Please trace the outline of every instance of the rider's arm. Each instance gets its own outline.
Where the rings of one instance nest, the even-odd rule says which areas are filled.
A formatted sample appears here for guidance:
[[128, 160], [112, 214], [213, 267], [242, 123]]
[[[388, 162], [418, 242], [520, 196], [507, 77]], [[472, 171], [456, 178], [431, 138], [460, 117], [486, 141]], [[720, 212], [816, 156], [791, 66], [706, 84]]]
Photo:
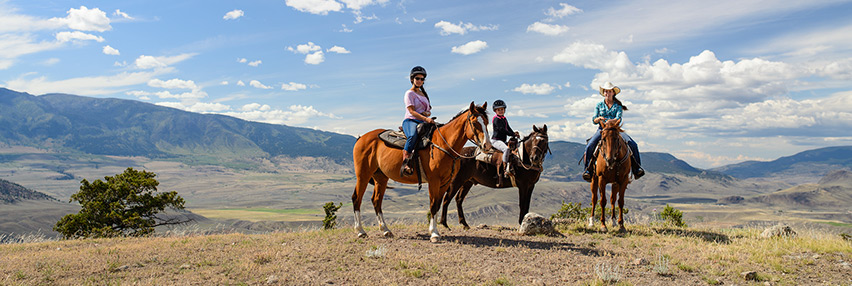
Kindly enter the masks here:
[[416, 112], [413, 105], [406, 106], [411, 115], [412, 114], [416, 119], [426, 122], [433, 123], [434, 125], [435, 121], [428, 117], [427, 117], [420, 113]]

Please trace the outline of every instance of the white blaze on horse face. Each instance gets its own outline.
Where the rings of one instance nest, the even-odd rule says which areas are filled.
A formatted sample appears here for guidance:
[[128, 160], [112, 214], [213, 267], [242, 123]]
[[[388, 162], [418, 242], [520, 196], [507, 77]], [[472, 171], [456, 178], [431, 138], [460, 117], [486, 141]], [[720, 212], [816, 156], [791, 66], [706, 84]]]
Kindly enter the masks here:
[[488, 132], [487, 125], [484, 121], [482, 116], [477, 116], [477, 121], [481, 128], [483, 132], [484, 137], [481, 141], [483, 145], [484, 146], [477, 146], [487, 150], [492, 145], [490, 141], [490, 136]]

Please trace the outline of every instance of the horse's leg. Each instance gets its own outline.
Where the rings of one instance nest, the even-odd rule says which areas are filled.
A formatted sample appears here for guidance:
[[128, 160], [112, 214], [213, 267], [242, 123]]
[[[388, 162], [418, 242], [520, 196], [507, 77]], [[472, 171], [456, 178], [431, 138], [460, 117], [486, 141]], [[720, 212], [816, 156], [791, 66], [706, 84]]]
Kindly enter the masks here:
[[601, 196], [600, 205], [600, 209], [601, 207], [602, 214], [600, 218], [601, 223], [601, 227], [600, 229], [603, 233], [608, 231], [606, 226], [605, 213], [605, 208], [607, 203], [606, 196], [606, 182], [602, 182], [598, 184], [600, 196]]
[[624, 200], [624, 195], [626, 191], [627, 184], [625, 182], [624, 184], [620, 184], [619, 197], [618, 201], [619, 209], [619, 219], [618, 217], [619, 231], [622, 232], [626, 232], [626, 228], [624, 226], [623, 214]]
[[599, 180], [597, 176], [596, 176], [592, 178], [592, 182], [590, 183], [590, 187], [592, 196], [591, 207], [591, 211], [590, 215], [588, 219], [588, 227], [592, 228], [594, 225], [595, 210], [596, 208], [598, 197], [597, 195], [598, 191], [598, 180]]
[[393, 237], [393, 234], [387, 226], [383, 217], [382, 207], [382, 203], [388, 180], [387, 176], [380, 172], [378, 172], [373, 176], [375, 183], [374, 194], [373, 192], [372, 201], [376, 212], [377, 218], [379, 225], [383, 232], [383, 236], [388, 237]]
[[617, 223], [616, 218], [616, 204], [619, 197], [619, 190], [621, 186], [621, 184], [616, 182], [613, 182], [611, 186], [612, 186], [610, 202], [611, 208], [611, 222], [613, 226]]
[[370, 178], [368, 175], [366, 178], [360, 174], [356, 170], [356, 186], [352, 198], [355, 220], [355, 224], [354, 228], [358, 233], [358, 237], [361, 238], [367, 237], [367, 234], [363, 227], [360, 208], [361, 206], [362, 199], [366, 191], [367, 185], [369, 182]]
[[441, 213], [441, 217], [439, 223], [449, 229], [447, 222], [447, 214], [448, 210], [447, 209], [450, 203], [459, 191], [459, 189], [464, 182], [460, 182], [461, 180], [460, 175], [458, 175], [454, 178], [449, 190], [445, 194], [443, 198], [442, 208]]
[[466, 230], [470, 229], [470, 228], [466, 221], [462, 205], [465, 198], [471, 188], [475, 184], [471, 181], [467, 181], [462, 185], [462, 189], [456, 196], [456, 202], [458, 213], [459, 219], [459, 223], [464, 226], [462, 227]]
[[447, 186], [441, 186], [441, 178], [436, 178], [428, 181], [429, 186], [430, 214], [430, 222], [429, 226], [430, 236], [430, 241], [434, 243], [440, 241], [441, 237], [438, 231], [437, 224], [437, 214], [440, 209], [444, 194], [445, 194]]
[[518, 186], [519, 194], [519, 206], [520, 210], [519, 217], [519, 224], [522, 224], [524, 217], [528, 213], [531, 201], [531, 195], [533, 191], [534, 186], [528, 186], [527, 184], [523, 184], [520, 186]]

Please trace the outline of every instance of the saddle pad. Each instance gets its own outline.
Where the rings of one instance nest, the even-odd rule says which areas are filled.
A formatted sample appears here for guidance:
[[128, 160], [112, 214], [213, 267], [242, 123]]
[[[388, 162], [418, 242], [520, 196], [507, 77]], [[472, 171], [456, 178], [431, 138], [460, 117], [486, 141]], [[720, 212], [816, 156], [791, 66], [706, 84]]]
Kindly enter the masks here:
[[[379, 138], [386, 143], [387, 146], [399, 149], [403, 149], [406, 142], [406, 138], [403, 132], [387, 129], [379, 134]], [[415, 147], [415, 151], [421, 149], [428, 147], [431, 143], [430, 136], [426, 136], [421, 134], [419, 139]]]

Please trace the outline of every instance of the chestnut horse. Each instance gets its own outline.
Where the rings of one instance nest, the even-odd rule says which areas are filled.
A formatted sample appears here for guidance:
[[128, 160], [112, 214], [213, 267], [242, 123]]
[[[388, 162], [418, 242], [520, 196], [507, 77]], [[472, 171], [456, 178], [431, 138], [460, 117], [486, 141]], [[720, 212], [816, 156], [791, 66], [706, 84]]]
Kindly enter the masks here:
[[601, 197], [600, 206], [602, 210], [601, 221], [601, 231], [606, 232], [605, 214], [604, 212], [606, 204], [606, 185], [612, 183], [611, 200], [612, 216], [613, 224], [616, 224], [616, 218], [615, 203], [618, 202], [619, 212], [617, 223], [619, 224], [619, 231], [622, 232], [626, 231], [623, 221], [624, 194], [630, 179], [631, 154], [626, 143], [619, 133], [624, 132], [620, 127], [621, 119], [616, 120], [608, 120], [601, 124], [601, 138], [595, 164], [595, 172], [593, 175], [591, 184], [592, 202], [591, 214], [589, 220], [589, 227], [594, 227], [593, 221], [598, 193]]
[[[546, 154], [549, 150], [549, 145], [546, 124], [541, 128], [533, 127], [533, 132], [524, 138], [520, 140], [521, 160], [524, 166], [514, 166], [514, 180], [504, 179], [504, 185], [498, 187], [496, 177], [497, 171], [496, 166], [470, 158], [461, 158], [461, 169], [454, 179], [451, 189], [445, 195], [440, 223], [448, 228], [447, 221], [447, 207], [455, 195], [459, 219], [465, 230], [470, 228], [465, 219], [462, 205], [465, 197], [473, 185], [480, 184], [492, 188], [504, 188], [517, 187], [519, 192], [519, 207], [520, 211], [519, 220], [519, 225], [529, 210], [532, 192], [543, 170], [542, 164]], [[464, 147], [465, 155], [472, 155], [477, 147]], [[497, 152], [492, 156], [502, 156], [501, 152]], [[507, 182], [512, 184], [505, 184]]]
[[[437, 128], [432, 135], [430, 147], [416, 151], [419, 157], [420, 169], [425, 175], [425, 179], [428, 184], [430, 207], [430, 240], [437, 243], [440, 239], [436, 224], [436, 215], [441, 205], [441, 201], [454, 175], [458, 173], [460, 153], [466, 142], [472, 141], [483, 148], [490, 148], [490, 138], [486, 127], [488, 123], [486, 104], [477, 107], [472, 101], [468, 109], [458, 114], [447, 123]], [[366, 237], [367, 233], [363, 229], [360, 210], [361, 202], [371, 178], [375, 184], [372, 202], [377, 215], [377, 219], [385, 237], [393, 237], [384, 220], [381, 207], [383, 198], [389, 179], [402, 183], [411, 184], [419, 184], [417, 174], [400, 177], [400, 168], [402, 164], [403, 150], [387, 146], [378, 136], [385, 129], [376, 129], [362, 136], [357, 140], [353, 149], [354, 168], [356, 177], [356, 186], [352, 198], [355, 216], [355, 228], [358, 232], [358, 237]]]

